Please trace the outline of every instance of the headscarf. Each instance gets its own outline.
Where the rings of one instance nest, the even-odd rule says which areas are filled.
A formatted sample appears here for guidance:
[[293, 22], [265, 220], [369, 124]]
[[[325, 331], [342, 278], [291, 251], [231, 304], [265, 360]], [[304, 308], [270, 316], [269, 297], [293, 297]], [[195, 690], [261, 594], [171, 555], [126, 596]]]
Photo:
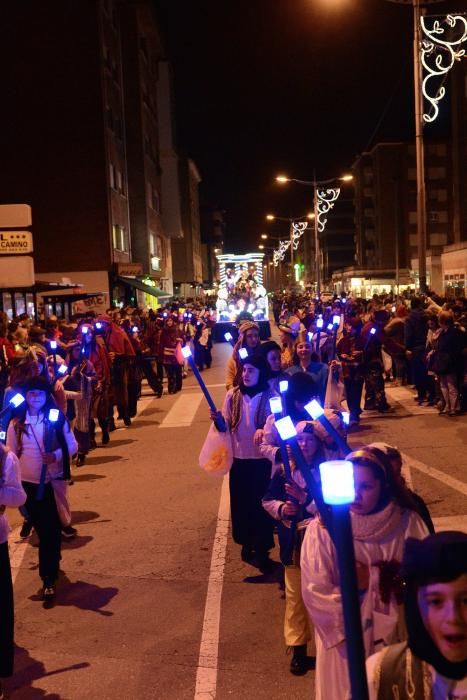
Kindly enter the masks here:
[[266, 360], [264, 358], [259, 352], [256, 352], [242, 360], [241, 363], [242, 367], [247, 364], [251, 365], [259, 370], [259, 374], [258, 381], [254, 387], [246, 387], [244, 384], [242, 379], [239, 384], [240, 392], [244, 395], [253, 396], [268, 389], [269, 387], [268, 381], [269, 375], [269, 367]]
[[422, 540], [411, 538], [406, 540], [402, 566], [402, 576], [405, 581], [405, 616], [408, 635], [408, 646], [415, 655], [435, 668], [438, 673], [447, 678], [461, 681], [467, 674], [467, 660], [460, 662], [450, 662], [441, 653], [425, 627], [419, 608], [417, 596], [419, 587], [435, 582], [450, 582], [467, 573], [467, 534], [455, 531], [446, 531], [431, 535]]

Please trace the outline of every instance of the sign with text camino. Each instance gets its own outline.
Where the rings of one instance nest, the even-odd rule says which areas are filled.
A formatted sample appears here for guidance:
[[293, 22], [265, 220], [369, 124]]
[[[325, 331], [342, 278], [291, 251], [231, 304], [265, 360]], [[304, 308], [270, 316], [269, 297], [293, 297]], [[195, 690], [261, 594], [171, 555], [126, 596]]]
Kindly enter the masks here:
[[33, 239], [31, 231], [0, 231], [0, 255], [12, 254], [16, 255], [19, 254], [29, 254], [33, 252]]

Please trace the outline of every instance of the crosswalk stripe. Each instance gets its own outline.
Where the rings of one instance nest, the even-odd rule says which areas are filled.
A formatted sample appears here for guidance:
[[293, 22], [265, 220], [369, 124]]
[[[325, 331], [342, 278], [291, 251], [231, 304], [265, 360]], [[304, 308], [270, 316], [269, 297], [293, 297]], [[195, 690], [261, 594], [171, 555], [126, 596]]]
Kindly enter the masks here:
[[187, 427], [191, 425], [201, 402], [203, 398], [203, 394], [201, 393], [189, 393], [180, 395], [171, 408], [159, 426], [161, 428]]
[[461, 481], [451, 476], [445, 472], [429, 466], [420, 461], [413, 458], [406, 454], [403, 454], [403, 460], [406, 466], [411, 469], [414, 468], [420, 471], [426, 475], [437, 480], [455, 490], [467, 496], [467, 483]]

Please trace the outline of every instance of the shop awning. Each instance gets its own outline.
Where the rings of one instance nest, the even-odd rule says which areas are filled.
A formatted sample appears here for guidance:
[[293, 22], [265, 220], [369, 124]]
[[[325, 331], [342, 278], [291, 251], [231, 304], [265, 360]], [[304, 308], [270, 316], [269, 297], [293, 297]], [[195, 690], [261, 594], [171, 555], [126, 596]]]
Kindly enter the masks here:
[[121, 277], [117, 277], [117, 281], [122, 283], [127, 284], [141, 291], [151, 295], [157, 298], [168, 298], [172, 296], [172, 295], [161, 289], [147, 285], [140, 281], [134, 278]]

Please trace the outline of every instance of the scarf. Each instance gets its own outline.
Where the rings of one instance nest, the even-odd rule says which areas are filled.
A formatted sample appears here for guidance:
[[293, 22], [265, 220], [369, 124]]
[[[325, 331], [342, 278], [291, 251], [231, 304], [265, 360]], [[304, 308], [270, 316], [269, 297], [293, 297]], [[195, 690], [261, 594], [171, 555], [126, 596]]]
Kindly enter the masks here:
[[362, 515], [350, 511], [353, 536], [355, 540], [370, 542], [377, 542], [386, 537], [391, 533], [396, 530], [400, 523], [402, 515], [402, 510], [394, 501], [390, 501], [383, 509], [375, 513], [367, 515]]
[[263, 428], [270, 411], [269, 400], [274, 393], [266, 385], [266, 389], [258, 388], [258, 384], [254, 387], [244, 387], [242, 392], [242, 386], [234, 388], [231, 400], [231, 415], [230, 428], [233, 433], [237, 429], [241, 419], [241, 412], [243, 395], [247, 395], [251, 398], [261, 392], [261, 397], [255, 415], [255, 425], [257, 429]]

